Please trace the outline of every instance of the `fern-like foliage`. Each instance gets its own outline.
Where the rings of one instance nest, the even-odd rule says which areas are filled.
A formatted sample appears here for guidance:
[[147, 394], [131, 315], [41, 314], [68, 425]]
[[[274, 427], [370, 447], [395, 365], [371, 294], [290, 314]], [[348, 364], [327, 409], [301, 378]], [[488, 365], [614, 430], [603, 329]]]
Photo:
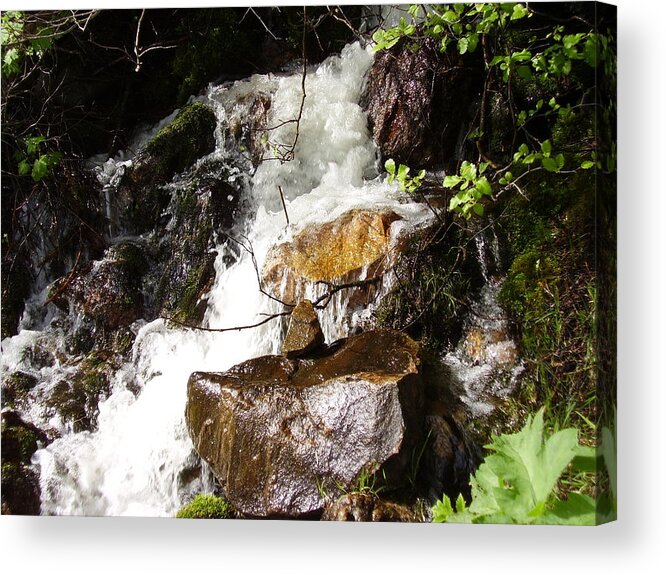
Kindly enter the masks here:
[[[533, 417], [529, 417], [524, 427], [517, 433], [498, 436], [486, 448], [491, 451], [471, 479], [471, 501], [470, 505], [459, 495], [454, 508], [450, 499], [445, 495], [433, 508], [433, 522], [472, 523], [559, 524], [593, 525], [614, 519], [616, 510], [615, 435], [605, 427], [602, 434], [604, 444], [598, 450], [578, 445], [577, 429], [570, 428], [559, 431], [546, 438], [544, 434], [543, 408]], [[612, 500], [601, 497], [596, 499], [584, 494], [570, 493], [565, 500], [555, 497], [555, 487], [562, 473], [571, 463], [578, 471], [597, 471], [601, 458], [609, 472]]]

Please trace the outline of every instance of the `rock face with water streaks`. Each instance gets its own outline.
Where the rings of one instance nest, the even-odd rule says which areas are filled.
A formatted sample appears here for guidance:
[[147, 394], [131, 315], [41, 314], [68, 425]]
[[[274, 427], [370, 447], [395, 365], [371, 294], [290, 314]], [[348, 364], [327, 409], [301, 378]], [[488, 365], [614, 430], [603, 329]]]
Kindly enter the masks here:
[[266, 356], [244, 362], [223, 373], [193, 373], [188, 382], [187, 424], [197, 452], [210, 466], [223, 487], [230, 503], [244, 514], [251, 516], [300, 516], [320, 512], [325, 504], [322, 493], [339, 491], [339, 487], [352, 488], [361, 474], [379, 471], [389, 485], [396, 486], [402, 482], [414, 448], [422, 441], [423, 411], [423, 383], [419, 373], [420, 361], [418, 344], [403, 334], [391, 331], [375, 331], [352, 337], [315, 356], [298, 360], [280, 356]]
[[89, 262], [80, 268], [76, 268], [69, 275], [57, 281], [53, 290], [53, 301], [63, 309], [75, 309], [105, 328], [114, 329], [127, 326], [143, 315], [144, 307], [142, 291], [142, 278], [148, 267], [148, 262], [142, 247], [137, 243], [126, 241], [109, 248], [101, 260]]
[[305, 282], [329, 282], [337, 284], [358, 280], [362, 271], [367, 270], [363, 279], [379, 278], [390, 265], [390, 226], [401, 217], [391, 211], [351, 210], [333, 221], [327, 223], [308, 226], [296, 235], [292, 241], [277, 245], [268, 254], [263, 270], [263, 277], [269, 291], [288, 302], [294, 302], [300, 298]]
[[477, 80], [482, 75], [474, 73], [480, 62], [468, 55], [464, 57], [448, 53], [442, 56], [436, 43], [431, 39], [425, 39], [417, 51], [411, 49], [410, 43], [403, 41], [377, 55], [369, 74], [365, 98], [370, 129], [384, 156], [414, 167], [432, 167], [453, 156], [462, 131], [466, 126], [472, 107], [469, 103], [478, 97], [481, 87]]

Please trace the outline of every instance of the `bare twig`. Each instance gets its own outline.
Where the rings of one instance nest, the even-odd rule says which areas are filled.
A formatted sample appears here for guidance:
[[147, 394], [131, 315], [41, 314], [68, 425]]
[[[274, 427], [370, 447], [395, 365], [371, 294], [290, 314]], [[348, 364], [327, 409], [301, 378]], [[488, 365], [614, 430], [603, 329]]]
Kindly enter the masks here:
[[278, 185], [278, 189], [279, 191], [282, 204], [286, 220], [287, 225], [288, 227], [290, 223], [285, 202], [283, 191], [281, 186]]
[[262, 320], [256, 323], [247, 325], [224, 328], [213, 328], [200, 326], [189, 324], [168, 316], [160, 316], [160, 319], [170, 322], [182, 327], [199, 331], [214, 332], [223, 333], [221, 332], [238, 331], [256, 328], [267, 323], [272, 320], [277, 318], [291, 315], [293, 310], [271, 314]]

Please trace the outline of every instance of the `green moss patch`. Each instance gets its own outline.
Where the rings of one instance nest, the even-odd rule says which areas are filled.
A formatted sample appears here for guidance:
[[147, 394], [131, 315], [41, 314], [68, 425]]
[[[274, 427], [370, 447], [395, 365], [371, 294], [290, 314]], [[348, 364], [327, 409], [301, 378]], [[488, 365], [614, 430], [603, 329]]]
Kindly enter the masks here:
[[212, 151], [215, 143], [213, 134], [216, 124], [216, 118], [211, 108], [202, 103], [196, 102], [185, 107], [178, 115], [173, 122], [161, 129], [157, 134], [146, 146], [145, 151], [155, 157], [154, 169], [159, 178], [167, 181], [173, 174], [181, 172], [192, 165], [198, 158]]
[[234, 518], [235, 515], [231, 506], [225, 498], [207, 494], [199, 494], [188, 504], [184, 506], [177, 512], [176, 517], [183, 519], [227, 519]]

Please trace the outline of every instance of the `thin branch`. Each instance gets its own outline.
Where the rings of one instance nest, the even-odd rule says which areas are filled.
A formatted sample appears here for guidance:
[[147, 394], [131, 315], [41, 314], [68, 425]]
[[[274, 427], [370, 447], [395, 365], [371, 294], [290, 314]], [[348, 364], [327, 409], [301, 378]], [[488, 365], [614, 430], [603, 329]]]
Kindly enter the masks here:
[[279, 191], [282, 204], [286, 220], [287, 225], [288, 227], [290, 223], [288, 214], [285, 202], [285, 200], [283, 192], [282, 187], [278, 185], [278, 189]]
[[173, 323], [181, 327], [198, 331], [213, 332], [219, 333], [233, 331], [238, 331], [256, 328], [267, 323], [272, 320], [277, 318], [291, 315], [293, 310], [276, 313], [269, 315], [261, 321], [254, 324], [224, 328], [212, 328], [194, 325], [186, 323], [169, 316], [160, 316], [160, 319]]
[[139, 72], [141, 64], [140, 59], [140, 46], [139, 48], [140, 34], [141, 27], [145, 13], [146, 9], [143, 9], [137, 25], [135, 40], [134, 52], [136, 57], [136, 63], [135, 72]]

